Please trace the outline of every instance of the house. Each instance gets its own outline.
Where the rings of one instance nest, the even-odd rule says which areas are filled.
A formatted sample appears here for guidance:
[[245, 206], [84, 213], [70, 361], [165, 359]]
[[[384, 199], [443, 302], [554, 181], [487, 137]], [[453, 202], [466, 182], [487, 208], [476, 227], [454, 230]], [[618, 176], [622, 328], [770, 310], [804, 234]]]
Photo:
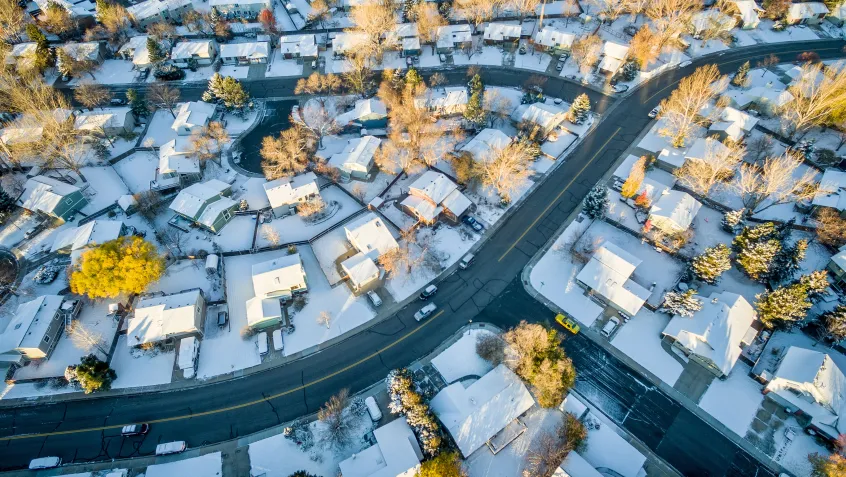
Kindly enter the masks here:
[[512, 119], [519, 124], [520, 123], [538, 126], [545, 137], [564, 123], [567, 117], [567, 111], [556, 105], [543, 103], [533, 103], [529, 105], [522, 105], [516, 109], [512, 115]]
[[782, 107], [794, 99], [794, 96], [784, 88], [769, 88], [765, 86], [758, 86], [750, 89], [742, 93], [741, 98], [745, 99], [745, 104], [741, 104], [738, 100], [737, 105], [740, 109], [747, 109], [753, 106], [760, 112], [770, 114], [775, 110]]
[[662, 332], [662, 338], [690, 359], [698, 363], [719, 378], [726, 378], [739, 358], [744, 347], [752, 343], [757, 335], [757, 331], [751, 326], [758, 315], [745, 298], [737, 294], [725, 291], [718, 293], [712, 293], [708, 299], [703, 300], [702, 308], [691, 317], [674, 316]]
[[545, 27], [536, 32], [533, 42], [536, 50], [545, 51], [549, 51], [554, 54], [570, 50], [576, 38], [574, 34], [556, 29], [552, 27]]
[[834, 279], [834, 285], [842, 290], [846, 289], [846, 244], [838, 249], [838, 252], [831, 257], [826, 267]]
[[80, 62], [91, 62], [97, 65], [101, 65], [104, 61], [106, 56], [106, 46], [105, 42], [91, 41], [93, 42], [68, 42], [58, 48], [74, 60]]
[[195, 132], [202, 130], [213, 118], [216, 111], [216, 104], [199, 101], [192, 101], [180, 104], [176, 109], [176, 116], [171, 127], [180, 136], [189, 136]]
[[70, 254], [73, 263], [89, 248], [118, 238], [125, 234], [127, 229], [123, 222], [118, 220], [106, 220], [96, 219], [81, 226], [64, 229], [59, 233], [54, 241], [50, 251], [52, 253], [61, 253]]
[[318, 48], [315, 37], [312, 33], [307, 35], [295, 35], [281, 36], [279, 39], [279, 48], [283, 59], [297, 59], [299, 63], [305, 61], [317, 59], [318, 55]]
[[411, 477], [417, 475], [423, 456], [417, 440], [404, 416], [372, 431], [376, 443], [339, 463], [340, 471], [344, 477]]
[[391, 232], [383, 221], [372, 212], [368, 212], [345, 226], [346, 237], [357, 253], [342, 262], [341, 268], [346, 276], [351, 287], [355, 293], [359, 294], [377, 287], [382, 276], [376, 264], [380, 256], [399, 247]]
[[374, 156], [382, 141], [374, 136], [364, 136], [360, 138], [350, 139], [342, 152], [332, 155], [328, 162], [329, 165], [339, 170], [342, 180], [348, 181], [352, 179], [367, 180], [374, 166]]
[[339, 115], [335, 119], [337, 123], [343, 127], [352, 126], [367, 130], [372, 129], [383, 129], [387, 127], [387, 109], [385, 104], [380, 100], [376, 98], [369, 98], [356, 101], [353, 109], [349, 111]]
[[317, 183], [317, 176], [312, 172], [308, 172], [291, 177], [285, 177], [264, 183], [263, 187], [267, 196], [274, 215], [277, 219], [288, 215], [296, 213], [296, 208], [298, 204], [315, 197], [319, 197], [319, 189]]
[[436, 49], [438, 53], [451, 53], [457, 49], [464, 49], [472, 47], [472, 26], [465, 24], [460, 24], [456, 25], [450, 25], [439, 27], [437, 35]]
[[463, 456], [467, 458], [503, 429], [533, 406], [536, 403], [520, 379], [504, 365], [501, 364], [468, 386], [460, 382], [453, 383], [440, 391], [430, 402], [430, 408], [442, 423], [453, 439]]
[[722, 141], [729, 139], [735, 142], [741, 142], [754, 128], [758, 122], [758, 118], [732, 107], [725, 107], [720, 113], [719, 120], [712, 123], [708, 130], [709, 136], [715, 135]]
[[786, 16], [786, 22], [789, 24], [809, 24], [814, 25], [818, 24], [825, 18], [829, 11], [825, 4], [821, 2], [806, 2], [802, 3], [791, 3]]
[[281, 302], [291, 299], [293, 295], [307, 292], [307, 284], [305, 271], [299, 254], [292, 254], [252, 265], [252, 280], [255, 296], [246, 302], [247, 319], [248, 325], [253, 329], [261, 329], [281, 324], [283, 320], [282, 307]]
[[629, 49], [629, 46], [609, 41], [606, 41], [603, 45], [601, 52], [602, 59], [599, 64], [599, 70], [613, 75], [618, 71], [625, 61], [627, 57]]
[[127, 321], [127, 344], [130, 348], [146, 344], [155, 344], [159, 343], [169, 347], [174, 347], [177, 342], [183, 338], [191, 336], [202, 339], [206, 312], [206, 300], [202, 289], [196, 288], [173, 294], [156, 294], [143, 297], [139, 300], [135, 308], [134, 316]]
[[[117, 52], [117, 56], [124, 59], [132, 61], [136, 68], [144, 68], [152, 66], [147, 45], [148, 36], [146, 35], [131, 37], [127, 42], [123, 44]], [[169, 42], [164, 42], [163, 46], [168, 54], [170, 50]]]
[[238, 207], [238, 203], [229, 197], [231, 190], [229, 184], [216, 179], [212, 179], [206, 182], [193, 184], [180, 191], [169, 207], [180, 216], [216, 234], [230, 221]]
[[425, 106], [438, 116], [450, 116], [463, 115], [469, 100], [467, 88], [458, 86], [460, 87], [446, 87], [439, 91], [431, 91], [427, 93], [427, 97], [419, 97], [415, 99], [415, 103], [419, 106]]
[[486, 128], [481, 131], [469, 141], [458, 149], [461, 151], [466, 151], [473, 155], [475, 160], [487, 162], [493, 159], [494, 154], [503, 149], [511, 143], [512, 138], [508, 136], [498, 129]]
[[133, 22], [140, 27], [145, 28], [152, 24], [160, 22], [170, 23], [180, 21], [182, 17], [186, 12], [194, 10], [192, 0], [146, 0], [127, 7], [127, 10]]
[[650, 291], [630, 279], [636, 268], [643, 261], [609, 241], [605, 241], [594, 253], [590, 260], [583, 268], [576, 277], [577, 283], [588, 291], [594, 297], [627, 316], [632, 317], [638, 312], [650, 295]]
[[11, 50], [7, 54], [5, 60], [5, 65], [10, 68], [18, 68], [18, 70], [26, 69], [26, 63], [31, 64], [36, 54], [37, 46], [35, 42], [26, 42], [13, 45]]
[[156, 174], [156, 179], [151, 182], [151, 190], [162, 190], [176, 187], [201, 180], [202, 174], [201, 164], [197, 158], [193, 156], [193, 150], [190, 137], [184, 136], [177, 136], [176, 138], [165, 143], [159, 148], [159, 164]]
[[831, 168], [827, 168], [824, 172], [816, 192], [812, 201], [812, 205], [816, 208], [821, 207], [827, 207], [837, 210], [840, 214], [840, 216], [846, 218], [846, 172]]
[[690, 160], [708, 161], [712, 158], [720, 156], [729, 153], [728, 148], [718, 140], [711, 138], [697, 138], [686, 152], [684, 157], [685, 161]]
[[760, 22], [760, 17], [759, 13], [763, 13], [764, 10], [758, 6], [754, 0], [732, 0], [737, 9], [742, 29], [756, 29]]
[[199, 66], [207, 66], [212, 64], [218, 56], [218, 47], [216, 41], [209, 39], [203, 39], [201, 40], [193, 40], [176, 43], [171, 52], [171, 60], [174, 65], [181, 68], [189, 68], [194, 61]]
[[90, 0], [35, 0], [35, 5], [27, 5], [28, 12], [36, 19], [49, 8], [50, 4], [54, 4], [64, 9], [70, 13], [72, 19], [79, 23], [79, 27], [83, 29], [94, 24], [94, 17], [96, 13], [96, 6], [94, 2]]
[[343, 57], [350, 51], [356, 51], [361, 46], [365, 44], [369, 41], [367, 36], [365, 33], [357, 32], [342, 32], [337, 34], [332, 40], [333, 54], [336, 57]]
[[522, 30], [520, 25], [490, 22], [485, 28], [483, 35], [484, 42], [488, 45], [496, 45], [510, 43], [514, 46], [519, 42]]
[[401, 57], [418, 56], [421, 54], [421, 43], [419, 38], [417, 24], [415, 23], [405, 23], [395, 25], [393, 29], [385, 35], [385, 44], [400, 51]]
[[660, 197], [652, 206], [649, 213], [649, 219], [653, 226], [657, 229], [668, 235], [673, 235], [685, 232], [691, 225], [702, 204], [688, 193], [677, 190], [670, 190], [661, 194]]
[[660, 150], [656, 156], [656, 166], [661, 169], [672, 173], [677, 169], [683, 166], [686, 160], [687, 148], [678, 148], [667, 145], [669, 146]]
[[443, 174], [432, 170], [427, 170], [409, 186], [409, 194], [400, 204], [401, 209], [425, 225], [433, 225], [442, 214], [449, 222], [458, 223], [461, 217], [472, 208], [473, 203], [458, 190], [458, 186]]
[[808, 423], [807, 428], [832, 441], [836, 441], [840, 435], [846, 433], [846, 419], [839, 418], [846, 413], [846, 378], [842, 370], [829, 354], [820, 351], [791, 346], [785, 353], [772, 378], [767, 384], [763, 392], [767, 397], [791, 412], [802, 416]]
[[234, 65], [267, 64], [270, 48], [269, 43], [264, 41], [253, 42], [233, 43], [220, 45], [220, 54], [223, 64]]
[[78, 211], [88, 205], [88, 200], [83, 194], [82, 189], [73, 185], [42, 175], [38, 175], [27, 180], [23, 193], [18, 197], [17, 201], [23, 208], [32, 212], [40, 213], [66, 221], [70, 220]]
[[135, 127], [135, 119], [129, 107], [118, 107], [114, 108], [104, 108], [91, 111], [85, 111], [76, 115], [74, 126], [76, 130], [83, 131], [98, 136], [107, 136], [112, 137], [127, 133], [131, 133]]
[[4, 331], [0, 335], [0, 362], [22, 364], [29, 361], [49, 358], [59, 339], [65, 324], [64, 316], [61, 312], [64, 298], [58, 295], [42, 295], [33, 300], [19, 305]]
[[228, 19], [253, 19], [257, 18], [260, 12], [265, 9], [274, 10], [270, 0], [209, 0], [209, 6], [217, 10], [219, 14]]
[[699, 11], [692, 15], [690, 22], [690, 31], [695, 39], [701, 38], [703, 34], [707, 32], [711, 34], [728, 32], [737, 25], [737, 21], [734, 17], [715, 9], [708, 9]]
[[846, 2], [840, 2], [832, 8], [827, 19], [833, 24], [837, 26], [843, 26], [846, 19]]

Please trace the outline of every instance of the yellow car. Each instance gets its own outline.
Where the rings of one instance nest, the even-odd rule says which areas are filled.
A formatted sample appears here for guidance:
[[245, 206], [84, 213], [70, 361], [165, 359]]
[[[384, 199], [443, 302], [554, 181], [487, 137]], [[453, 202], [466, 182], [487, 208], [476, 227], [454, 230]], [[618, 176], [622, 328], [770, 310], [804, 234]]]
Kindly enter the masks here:
[[557, 314], [555, 318], [556, 322], [557, 322], [566, 329], [572, 333], [575, 334], [579, 333], [580, 327], [573, 319], [567, 318], [562, 314]]

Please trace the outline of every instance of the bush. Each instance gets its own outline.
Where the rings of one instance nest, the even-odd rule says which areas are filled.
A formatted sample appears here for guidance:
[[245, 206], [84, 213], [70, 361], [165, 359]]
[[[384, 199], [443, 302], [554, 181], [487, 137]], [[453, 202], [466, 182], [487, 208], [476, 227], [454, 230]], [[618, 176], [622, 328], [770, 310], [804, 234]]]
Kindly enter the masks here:
[[178, 68], [172, 65], [167, 64], [163, 64], [156, 67], [154, 71], [154, 78], [164, 81], [173, 81], [182, 80], [185, 76], [185, 72]]
[[500, 337], [494, 334], [484, 333], [477, 336], [476, 347], [476, 353], [483, 359], [496, 366], [502, 363], [505, 358], [505, 343]]
[[116, 372], [109, 367], [108, 363], [101, 361], [96, 355], [91, 354], [81, 358], [79, 365], [74, 365], [68, 366], [65, 372], [65, 378], [70, 383], [80, 388], [87, 394], [99, 391], [109, 390], [113, 381], [117, 376]]
[[240, 334], [243, 340], [248, 340], [252, 338], [252, 337], [256, 335], [256, 330], [249, 326], [250, 325], [246, 325], [240, 330]]

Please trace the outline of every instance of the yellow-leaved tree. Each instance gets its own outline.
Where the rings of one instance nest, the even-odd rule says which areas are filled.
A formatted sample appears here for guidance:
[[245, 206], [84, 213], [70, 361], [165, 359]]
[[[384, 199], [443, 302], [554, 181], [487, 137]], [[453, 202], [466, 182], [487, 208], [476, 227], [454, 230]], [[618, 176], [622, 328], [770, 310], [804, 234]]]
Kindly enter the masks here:
[[82, 254], [79, 260], [72, 270], [70, 277], [70, 286], [73, 293], [86, 295], [92, 298], [113, 298], [125, 293], [141, 293], [148, 285], [161, 277], [165, 268], [164, 261], [153, 244], [138, 237], [128, 236], [109, 241], [90, 249]]

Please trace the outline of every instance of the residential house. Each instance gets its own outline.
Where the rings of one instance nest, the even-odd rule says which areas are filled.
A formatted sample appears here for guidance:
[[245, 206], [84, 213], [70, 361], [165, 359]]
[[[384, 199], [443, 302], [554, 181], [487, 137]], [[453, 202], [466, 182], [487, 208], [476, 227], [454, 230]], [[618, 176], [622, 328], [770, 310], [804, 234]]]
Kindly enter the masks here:
[[757, 316], [755, 311], [745, 298], [740, 295], [725, 291], [718, 293], [712, 293], [708, 299], [703, 300], [702, 308], [694, 313], [693, 317], [674, 316], [662, 332], [662, 338], [690, 359], [698, 363], [719, 378], [726, 378], [742, 353], [743, 348], [752, 343], [757, 335], [757, 331], [751, 327]]
[[344, 477], [410, 477], [417, 475], [423, 456], [417, 438], [404, 417], [400, 418], [374, 430], [373, 433], [376, 443], [339, 463], [340, 471]]
[[161, 22], [170, 23], [180, 21], [184, 13], [194, 10], [192, 0], [146, 0], [127, 7], [127, 10], [133, 22], [140, 27], [145, 28], [152, 24]]
[[171, 127], [180, 136], [188, 136], [203, 129], [211, 120], [214, 116], [216, 111], [216, 104], [199, 101], [180, 103], [176, 110], [176, 116]]
[[337, 124], [343, 127], [354, 126], [362, 130], [383, 129], [387, 128], [387, 109], [385, 104], [380, 100], [376, 98], [369, 98], [356, 101], [353, 109], [339, 115], [335, 118]]
[[65, 52], [71, 58], [79, 62], [91, 62], [97, 65], [101, 65], [104, 61], [107, 53], [105, 42], [95, 41], [90, 42], [70, 42], [60, 46], [59, 49]]
[[220, 54], [223, 64], [234, 65], [267, 64], [270, 50], [269, 42], [257, 41], [251, 42], [233, 43], [220, 45]]
[[846, 20], [846, 1], [842, 1], [844, 2], [840, 2], [832, 8], [827, 18], [832, 24], [842, 27], [844, 24], [844, 20]]
[[813, 208], [826, 207], [837, 210], [841, 217], [846, 218], [846, 172], [831, 168], [827, 168], [824, 172], [812, 202]]
[[846, 244], [838, 249], [838, 252], [831, 257], [826, 267], [834, 281], [834, 285], [842, 291], [846, 291]]
[[6, 67], [11, 68], [16, 68], [20, 71], [26, 69], [28, 62], [30, 65], [35, 57], [37, 46], [35, 42], [26, 42], [13, 45], [10, 51], [6, 54], [5, 63]]
[[341, 269], [348, 278], [348, 282], [355, 293], [361, 293], [377, 287], [381, 282], [382, 275], [378, 268], [377, 264], [379, 257], [391, 250], [399, 247], [393, 235], [384, 222], [372, 212], [368, 212], [345, 226], [346, 237], [357, 253], [347, 259], [341, 263]]
[[531, 408], [536, 403], [520, 378], [504, 365], [500, 364], [476, 381], [466, 386], [460, 382], [453, 383], [440, 391], [430, 402], [430, 408], [442, 423], [453, 439], [462, 455], [467, 458], [508, 425]]
[[624, 63], [627, 58], [629, 47], [630, 46], [609, 41], [606, 41], [603, 45], [601, 53], [602, 58], [598, 66], [599, 70], [614, 75]]
[[136, 304], [134, 315], [127, 321], [127, 344], [130, 348], [147, 344], [159, 344], [172, 348], [183, 338], [191, 336], [202, 338], [204, 331], [204, 326], [206, 311], [206, 299], [203, 291], [199, 287], [173, 294], [155, 294], [142, 297]]
[[747, 90], [734, 90], [727, 92], [726, 96], [730, 99], [730, 105], [738, 109], [743, 110], [753, 109], [762, 113], [771, 114], [780, 107], [782, 107], [794, 99], [793, 95], [785, 88], [783, 84], [779, 83], [779, 85], [770, 87], [764, 86], [753, 87]]
[[270, 0], [209, 0], [209, 6], [217, 10], [219, 14], [228, 19], [253, 19], [257, 18], [260, 12], [265, 9], [274, 10]]
[[230, 185], [217, 179], [213, 179], [203, 183], [195, 183], [181, 190], [169, 207], [174, 212], [195, 224], [216, 234], [230, 221], [238, 207], [238, 203], [229, 197], [231, 193]]
[[670, 190], [661, 194], [659, 199], [653, 203], [649, 213], [649, 220], [653, 227], [668, 235], [674, 235], [682, 233], [688, 230], [692, 223], [702, 204], [688, 193], [677, 190]]
[[468, 89], [462, 86], [456, 87], [445, 87], [440, 91], [431, 91], [427, 93], [426, 97], [419, 97], [414, 100], [419, 107], [424, 105], [432, 111], [435, 115], [444, 117], [449, 116], [463, 115], [469, 100]]
[[281, 36], [279, 39], [279, 47], [281, 55], [283, 59], [297, 59], [299, 63], [317, 59], [318, 55], [318, 47], [316, 42], [315, 35], [311, 34], [305, 35], [295, 35]]
[[418, 56], [421, 54], [421, 44], [416, 23], [405, 23], [395, 25], [393, 29], [385, 35], [385, 44], [400, 51], [401, 57]]
[[512, 119], [519, 124], [535, 125], [540, 128], [543, 137], [545, 137], [561, 126], [567, 118], [567, 111], [556, 105], [543, 103], [533, 103], [528, 105], [522, 105], [516, 109], [512, 115]]
[[594, 253], [590, 260], [583, 268], [576, 277], [577, 283], [588, 291], [590, 295], [629, 317], [633, 317], [640, 309], [652, 292], [630, 279], [636, 268], [643, 261], [611, 242], [605, 241]]
[[171, 60], [174, 65], [181, 68], [189, 68], [194, 61], [199, 66], [207, 66], [212, 64], [218, 56], [218, 47], [216, 41], [209, 39], [200, 39], [180, 42], [175, 44], [171, 52]]
[[475, 160], [485, 162], [492, 160], [495, 153], [503, 149], [511, 143], [512, 138], [508, 136], [498, 129], [486, 128], [481, 131], [466, 143], [459, 148], [460, 151], [466, 151], [473, 155]]
[[735, 142], [741, 142], [754, 128], [758, 122], [758, 118], [732, 107], [725, 107], [720, 113], [719, 120], [712, 123], [708, 130], [709, 136], [716, 136], [722, 141], [729, 139]]
[[118, 220], [106, 220], [96, 219], [77, 227], [64, 228], [57, 236], [52, 245], [50, 252], [55, 253], [70, 254], [73, 263], [87, 250], [94, 246], [117, 239], [125, 234], [127, 229], [123, 222]]
[[549, 51], [553, 54], [560, 54], [561, 52], [570, 50], [576, 38], [575, 34], [560, 30], [553, 27], [545, 27], [536, 32], [533, 43], [536, 50], [545, 51]]
[[760, 22], [760, 13], [765, 12], [762, 8], [758, 6], [754, 0], [732, 0], [732, 3], [736, 6], [738, 13], [737, 15], [741, 23], [741, 28], [746, 29], [756, 29]]
[[34, 0], [35, 5], [27, 5], [28, 12], [36, 19], [49, 8], [51, 3], [63, 8], [70, 13], [72, 19], [79, 23], [79, 28], [84, 29], [94, 24], [94, 19], [96, 12], [96, 3], [90, 0]]
[[64, 298], [58, 295], [42, 295], [33, 300], [19, 305], [4, 331], [0, 335], [0, 362], [14, 363], [19, 365], [29, 361], [49, 358], [59, 339], [65, 324], [64, 316], [61, 312]]
[[364, 180], [368, 179], [374, 166], [374, 156], [382, 141], [374, 136], [364, 136], [360, 138], [350, 139], [344, 149], [339, 153], [332, 155], [328, 162], [329, 165], [337, 169], [340, 173], [342, 180], [347, 181], [354, 179]]
[[786, 16], [786, 22], [789, 24], [809, 24], [814, 25], [818, 24], [825, 18], [829, 11], [825, 4], [821, 2], [805, 2], [801, 3], [791, 3]]
[[522, 30], [520, 25], [490, 22], [485, 28], [483, 35], [484, 42], [488, 45], [502, 45], [515, 48], [520, 38]]
[[690, 31], [695, 39], [701, 38], [704, 33], [714, 34], [715, 33], [727, 33], [736, 26], [737, 21], [734, 17], [715, 9], [706, 9], [693, 14], [690, 21]]
[[724, 144], [717, 140], [712, 138], [697, 138], [684, 154], [685, 161], [690, 160], [710, 161], [712, 158], [721, 156], [728, 153], [728, 149]]
[[345, 55], [351, 51], [355, 51], [365, 44], [369, 41], [367, 34], [359, 32], [342, 32], [337, 34], [332, 40], [333, 54], [336, 58], [347, 56]]
[[308, 172], [291, 177], [284, 177], [262, 184], [275, 217], [280, 218], [296, 213], [296, 209], [297, 205], [310, 199], [320, 196], [317, 181], [317, 176], [312, 172]]
[[105, 136], [112, 137], [127, 133], [131, 133], [135, 127], [135, 118], [129, 107], [117, 107], [115, 108], [105, 108], [82, 112], [76, 115], [74, 126], [76, 130], [82, 131], [97, 136]]
[[767, 397], [791, 412], [803, 416], [804, 422], [809, 422], [806, 428], [834, 442], [846, 432], [846, 419], [840, 419], [846, 412], [846, 377], [838, 364], [834, 362], [829, 354], [820, 351], [791, 346], [785, 353], [772, 377], [763, 391]]
[[246, 302], [247, 322], [252, 329], [261, 329], [281, 324], [283, 319], [281, 302], [289, 300], [296, 294], [306, 293], [308, 289], [305, 271], [299, 253], [283, 256], [272, 260], [254, 264], [252, 268], [252, 280], [255, 296]]
[[88, 205], [88, 200], [79, 187], [42, 175], [38, 175], [27, 180], [23, 193], [18, 197], [17, 202], [25, 209], [35, 213], [39, 213], [66, 221], [70, 220], [77, 212]]
[[400, 204], [401, 209], [425, 225], [432, 225], [442, 216], [452, 223], [458, 223], [461, 217], [473, 207], [473, 203], [460, 191], [455, 183], [443, 174], [429, 169], [410, 185], [408, 195]]
[[[136, 68], [146, 68], [152, 66], [147, 45], [148, 35], [139, 35], [131, 38], [121, 46], [117, 53], [117, 56], [126, 60], [132, 61]], [[170, 49], [170, 42], [164, 42], [159, 44], [169, 53]]]
[[159, 164], [156, 174], [156, 178], [151, 184], [151, 190], [163, 190], [185, 185], [202, 179], [202, 171], [200, 161], [194, 156], [190, 137], [184, 136], [177, 136], [176, 138], [165, 143], [159, 148]]
[[472, 37], [472, 26], [465, 24], [460, 24], [456, 25], [450, 25], [439, 27], [437, 37], [436, 47], [438, 53], [451, 53], [458, 49], [464, 49], [471, 48], [473, 44]]

